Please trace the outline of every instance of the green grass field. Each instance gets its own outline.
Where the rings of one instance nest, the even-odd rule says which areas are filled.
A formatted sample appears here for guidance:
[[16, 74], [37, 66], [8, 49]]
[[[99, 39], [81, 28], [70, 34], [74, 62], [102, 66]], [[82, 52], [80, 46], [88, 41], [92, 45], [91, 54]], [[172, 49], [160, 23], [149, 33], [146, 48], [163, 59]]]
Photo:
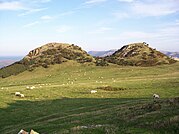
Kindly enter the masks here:
[[[63, 64], [50, 66], [50, 67], [46, 69], [40, 67], [31, 72], [30, 71], [26, 71], [18, 75], [2, 79], [0, 77], [0, 134], [17, 134], [22, 128], [29, 132], [31, 128], [42, 134], [126, 134], [131, 134], [135, 133], [148, 134], [154, 133], [169, 134], [179, 133], [179, 99], [175, 97], [179, 97], [179, 62], [171, 65], [164, 65], [153, 67], [136, 67], [111, 65], [106, 67], [97, 67], [93, 65], [81, 64], [72, 61]], [[152, 96], [154, 93], [159, 94], [160, 98], [158, 101], [154, 102]], [[21, 98], [13, 94], [16, 92], [20, 92], [24, 94], [26, 98]], [[26, 88], [26, 86], [35, 86], [36, 88], [31, 90]], [[97, 93], [93, 94], [90, 93], [91, 90], [97, 90]], [[105, 89], [109, 86], [111, 90]]]

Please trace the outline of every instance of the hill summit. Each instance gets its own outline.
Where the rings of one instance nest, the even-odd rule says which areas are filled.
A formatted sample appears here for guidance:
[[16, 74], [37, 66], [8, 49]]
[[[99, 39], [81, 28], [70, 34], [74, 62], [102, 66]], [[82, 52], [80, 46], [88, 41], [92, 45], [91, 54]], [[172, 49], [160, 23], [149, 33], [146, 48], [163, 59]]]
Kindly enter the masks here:
[[150, 45], [144, 42], [142, 43], [135, 43], [123, 46], [123, 47], [115, 52], [110, 56], [106, 56], [105, 58], [108, 62], [120, 65], [124, 65], [141, 66], [152, 66], [164, 64], [170, 64], [176, 62], [175, 60], [156, 50], [148, 46]]
[[93, 57], [88, 54], [87, 53], [86, 51], [82, 50], [82, 48], [73, 44], [61, 43], [49, 43], [45, 45], [44, 45], [29, 52], [29, 54], [24, 57], [20, 62], [25, 65], [29, 65], [31, 67], [43, 66], [46, 67], [47, 65], [54, 64], [60, 64], [69, 60], [74, 60], [80, 63], [90, 62], [94, 62], [95, 61]]

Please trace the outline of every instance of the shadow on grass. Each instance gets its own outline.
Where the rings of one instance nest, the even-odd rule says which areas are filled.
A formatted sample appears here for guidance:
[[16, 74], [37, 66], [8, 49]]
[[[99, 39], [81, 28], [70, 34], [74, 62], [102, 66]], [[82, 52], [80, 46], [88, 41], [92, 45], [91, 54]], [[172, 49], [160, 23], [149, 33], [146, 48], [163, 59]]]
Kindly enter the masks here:
[[179, 107], [178, 103], [175, 105], [170, 103], [165, 100], [161, 100], [157, 102], [153, 102], [153, 100], [145, 98], [124, 98], [118, 99], [106, 98], [102, 99], [90, 98], [61, 98], [63, 99], [50, 100], [32, 101], [20, 100], [10, 104], [7, 108], [0, 109], [0, 133], [5, 134], [16, 134], [22, 129], [29, 131], [33, 129], [40, 133], [45, 134], [77, 133], [142, 133], [146, 132], [153, 133], [163, 133], [167, 132], [174, 133], [178, 133], [179, 115]]

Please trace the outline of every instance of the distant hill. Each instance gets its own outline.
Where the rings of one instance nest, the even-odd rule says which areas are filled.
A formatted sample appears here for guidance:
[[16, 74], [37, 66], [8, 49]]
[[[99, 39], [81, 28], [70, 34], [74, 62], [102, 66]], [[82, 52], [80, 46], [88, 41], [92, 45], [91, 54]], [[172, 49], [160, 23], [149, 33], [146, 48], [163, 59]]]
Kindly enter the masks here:
[[103, 51], [89, 51], [88, 54], [89, 54], [96, 57], [103, 57], [112, 55], [116, 50], [117, 52], [117, 49], [111, 49], [113, 50]]
[[111, 63], [117, 64], [120, 65], [124, 65], [141, 66], [152, 66], [164, 64], [170, 64], [176, 62], [175, 60], [160, 52], [156, 50], [149, 47], [149, 45], [144, 42], [142, 43], [135, 43], [123, 46], [122, 48], [118, 50], [114, 53], [112, 55], [108, 56], [105, 57], [105, 60]]
[[17, 61], [18, 61], [23, 58], [21, 57], [23, 56], [0, 56], [0, 68], [10, 65]]
[[164, 51], [160, 51], [163, 53], [167, 55], [168, 56], [175, 58], [179, 58], [179, 52], [174, 52]]
[[26, 70], [32, 71], [35, 67], [44, 66], [42, 67], [46, 68], [50, 65], [56, 64], [60, 64], [69, 60], [73, 60], [78, 62], [79, 63], [91, 62], [95, 62], [95, 59], [91, 56], [85, 51], [80, 48], [80, 47], [73, 44], [61, 43], [49, 43], [45, 45], [44, 45], [29, 52], [29, 54], [27, 55], [21, 60], [12, 64], [12, 65], [5, 67], [0, 69], [0, 77], [7, 77], [11, 75], [15, 75], [20, 73]]

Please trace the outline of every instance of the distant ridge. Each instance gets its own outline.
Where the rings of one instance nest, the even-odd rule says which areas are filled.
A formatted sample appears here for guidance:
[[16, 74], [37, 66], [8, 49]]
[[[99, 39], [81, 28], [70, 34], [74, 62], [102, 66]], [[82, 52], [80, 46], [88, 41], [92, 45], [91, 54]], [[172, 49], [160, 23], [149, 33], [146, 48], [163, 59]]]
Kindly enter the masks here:
[[174, 52], [164, 51], [160, 51], [163, 53], [167, 55], [168, 56], [175, 58], [179, 58], [179, 52]]
[[103, 57], [112, 55], [116, 50], [117, 52], [117, 49], [111, 49], [113, 50], [103, 51], [89, 51], [88, 54], [89, 54], [96, 57]]
[[23, 56], [0, 56], [0, 68], [10, 65], [17, 61], [18, 61], [23, 58], [21, 57]]
[[176, 62], [175, 60], [160, 52], [155, 49], [151, 48], [147, 43], [143, 42], [144, 43], [135, 43], [123, 46], [122, 48], [118, 50], [114, 53], [112, 55], [108, 56], [105, 57], [105, 60], [111, 63], [117, 64], [119, 65], [123, 65], [140, 66], [152, 66], [164, 64], [171, 64]]

